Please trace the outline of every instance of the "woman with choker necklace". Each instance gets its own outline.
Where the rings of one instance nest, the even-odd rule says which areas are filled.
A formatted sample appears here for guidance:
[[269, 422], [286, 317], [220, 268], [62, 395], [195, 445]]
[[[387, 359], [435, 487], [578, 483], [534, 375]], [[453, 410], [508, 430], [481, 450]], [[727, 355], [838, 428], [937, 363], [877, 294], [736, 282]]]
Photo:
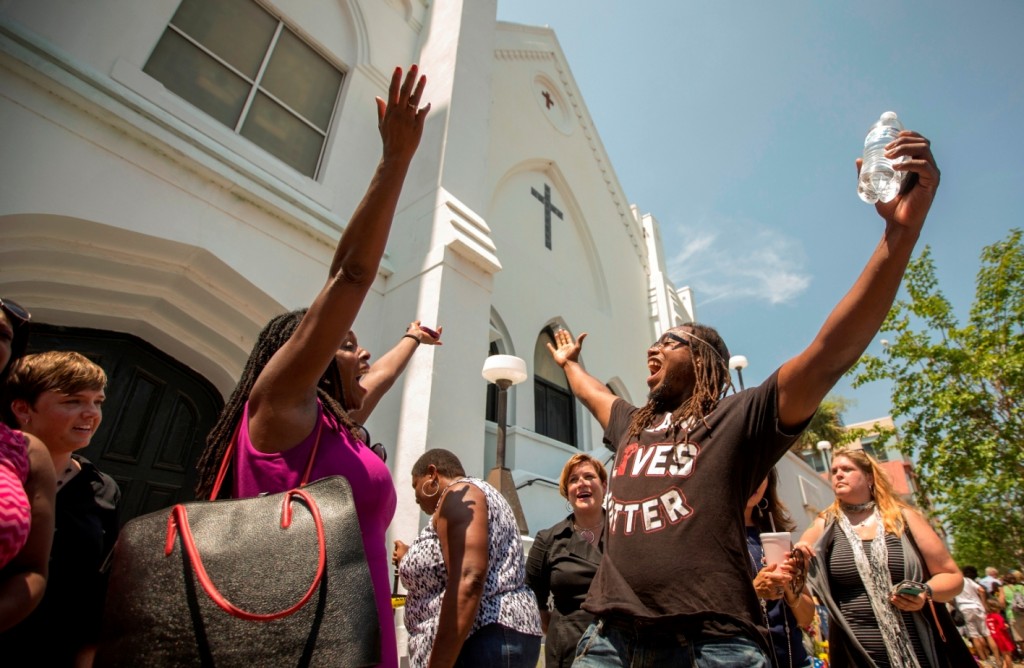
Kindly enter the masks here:
[[780, 668], [803, 668], [811, 665], [809, 656], [803, 645], [801, 629], [809, 626], [813, 621], [815, 605], [804, 584], [805, 570], [801, 552], [794, 551], [793, 557], [780, 564], [765, 562], [760, 534], [779, 531], [790, 532], [796, 527], [786, 507], [777, 496], [778, 472], [773, 468], [748, 501], [745, 510], [747, 545], [754, 587], [761, 605], [764, 624], [768, 628], [770, 641]]
[[[862, 450], [842, 449], [835, 453], [831, 469], [831, 482], [836, 499], [803, 535], [797, 547], [812, 559], [808, 569], [811, 586], [829, 610], [830, 667], [887, 668], [936, 668], [974, 664], [959, 638], [945, 646], [937, 629], [939, 604], [952, 600], [962, 590], [963, 578], [944, 544], [923, 516], [900, 500], [880, 465]], [[905, 580], [924, 583], [923, 592], [914, 595], [894, 593], [894, 585]]]
[[[603, 553], [605, 520], [604, 499], [607, 482], [607, 472], [600, 461], [586, 453], [578, 453], [570, 458], [563, 468], [558, 488], [571, 511], [564, 520], [537, 534], [526, 563], [526, 582], [536, 596], [545, 633], [545, 666], [550, 667], [567, 667], [572, 664], [579, 639], [594, 617], [580, 607], [585, 599]], [[549, 609], [549, 595], [552, 601]]]

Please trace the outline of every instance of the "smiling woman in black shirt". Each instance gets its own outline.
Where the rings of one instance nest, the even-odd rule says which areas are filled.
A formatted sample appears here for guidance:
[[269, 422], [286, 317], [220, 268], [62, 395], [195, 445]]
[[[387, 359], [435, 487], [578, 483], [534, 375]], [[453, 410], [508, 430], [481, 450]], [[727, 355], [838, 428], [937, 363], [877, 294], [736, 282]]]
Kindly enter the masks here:
[[585, 599], [603, 552], [605, 516], [603, 505], [608, 475], [600, 461], [580, 452], [569, 459], [562, 471], [559, 488], [573, 510], [566, 519], [538, 533], [528, 556], [526, 567], [526, 582], [536, 595], [546, 636], [545, 649], [545, 665], [549, 667], [571, 666], [580, 637], [594, 617], [579, 607]]

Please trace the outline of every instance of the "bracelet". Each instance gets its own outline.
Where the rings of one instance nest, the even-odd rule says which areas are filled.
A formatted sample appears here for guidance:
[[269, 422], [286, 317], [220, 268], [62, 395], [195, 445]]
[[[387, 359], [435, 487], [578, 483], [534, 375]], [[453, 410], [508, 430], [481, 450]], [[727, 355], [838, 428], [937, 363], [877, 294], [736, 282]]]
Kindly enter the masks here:
[[409, 338], [415, 341], [417, 345], [417, 346], [421, 344], [421, 342], [414, 334], [405, 333], [402, 338]]
[[928, 583], [924, 583], [924, 587], [925, 591], [926, 601], [930, 601], [933, 600], [933, 592], [932, 588]]

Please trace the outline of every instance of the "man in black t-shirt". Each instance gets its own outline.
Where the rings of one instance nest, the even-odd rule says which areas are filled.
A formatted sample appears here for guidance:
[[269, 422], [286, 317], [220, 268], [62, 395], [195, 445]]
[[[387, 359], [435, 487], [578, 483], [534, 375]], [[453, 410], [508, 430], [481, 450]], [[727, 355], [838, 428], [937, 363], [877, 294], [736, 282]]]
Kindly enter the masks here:
[[908, 157], [896, 168], [909, 173], [903, 193], [890, 203], [875, 205], [886, 224], [882, 239], [856, 282], [831, 313], [811, 344], [757, 387], [729, 396], [728, 349], [714, 329], [694, 323], [672, 328], [647, 349], [649, 398], [639, 409], [616, 397], [602, 382], [586, 373], [579, 361], [584, 334], [575, 339], [566, 330], [556, 331], [551, 353], [566, 374], [572, 390], [605, 429], [605, 441], [616, 454], [610, 482], [605, 554], [583, 607], [597, 616], [580, 641], [574, 666], [769, 666], [767, 641], [757, 627], [764, 622], [750, 579], [744, 527], [744, 509], [747, 500], [803, 429], [826, 394], [859, 357], [879, 329], [892, 303], [939, 184], [939, 174], [927, 138], [905, 131], [889, 146], [889, 158]]

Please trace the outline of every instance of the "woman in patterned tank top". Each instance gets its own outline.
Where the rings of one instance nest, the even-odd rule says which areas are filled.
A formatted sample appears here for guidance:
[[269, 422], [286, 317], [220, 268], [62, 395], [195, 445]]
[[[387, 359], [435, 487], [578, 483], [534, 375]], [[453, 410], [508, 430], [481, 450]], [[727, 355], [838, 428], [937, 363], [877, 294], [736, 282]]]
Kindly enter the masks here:
[[431, 519], [411, 546], [396, 540], [393, 558], [407, 592], [405, 622], [409, 637], [409, 654], [412, 667], [501, 665], [526, 668], [535, 666], [539, 655], [541, 631], [536, 599], [525, 583], [525, 571], [521, 537], [511, 508], [496, 489], [482, 480], [467, 477], [457, 456], [446, 450], [433, 448], [420, 457], [411, 471], [417, 504]]

